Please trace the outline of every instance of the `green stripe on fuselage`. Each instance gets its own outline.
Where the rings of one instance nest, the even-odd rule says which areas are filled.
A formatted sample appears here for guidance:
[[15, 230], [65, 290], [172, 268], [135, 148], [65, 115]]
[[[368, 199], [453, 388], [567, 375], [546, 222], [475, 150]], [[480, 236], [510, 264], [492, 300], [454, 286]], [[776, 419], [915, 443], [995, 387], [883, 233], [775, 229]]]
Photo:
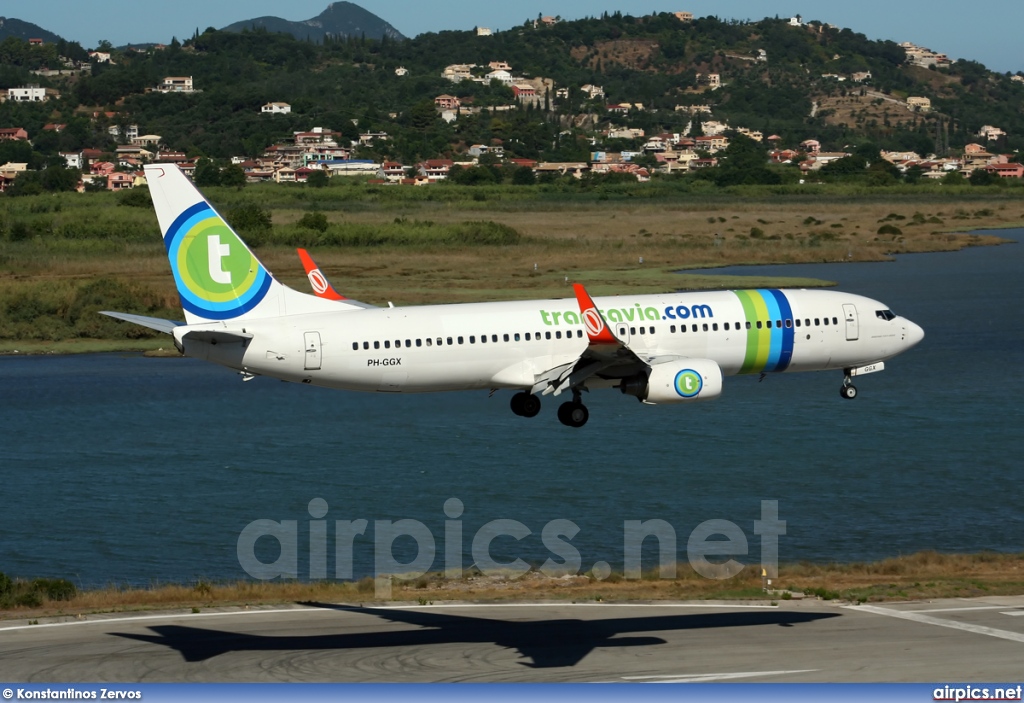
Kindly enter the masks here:
[[768, 308], [761, 294], [756, 291], [741, 290], [734, 291], [741, 303], [744, 311], [745, 322], [749, 324], [744, 361], [739, 373], [743, 374], [760, 372], [765, 368], [770, 353], [771, 343], [771, 329], [757, 329], [757, 320], [768, 320]]

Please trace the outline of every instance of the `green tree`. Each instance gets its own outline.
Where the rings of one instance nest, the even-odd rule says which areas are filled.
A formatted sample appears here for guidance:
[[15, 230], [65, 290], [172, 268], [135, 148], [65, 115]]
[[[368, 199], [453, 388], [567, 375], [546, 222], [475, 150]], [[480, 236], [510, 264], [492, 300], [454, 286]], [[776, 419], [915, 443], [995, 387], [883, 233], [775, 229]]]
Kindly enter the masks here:
[[322, 188], [328, 186], [330, 177], [327, 172], [321, 169], [316, 169], [307, 177], [307, 183], [310, 187], [317, 188]]
[[241, 166], [233, 164], [224, 168], [220, 175], [220, 184], [224, 186], [234, 187], [239, 189], [245, 186], [247, 182], [245, 173]]
[[195, 185], [201, 188], [221, 185], [221, 173], [219, 168], [209, 159], [203, 158], [197, 162], [193, 178]]

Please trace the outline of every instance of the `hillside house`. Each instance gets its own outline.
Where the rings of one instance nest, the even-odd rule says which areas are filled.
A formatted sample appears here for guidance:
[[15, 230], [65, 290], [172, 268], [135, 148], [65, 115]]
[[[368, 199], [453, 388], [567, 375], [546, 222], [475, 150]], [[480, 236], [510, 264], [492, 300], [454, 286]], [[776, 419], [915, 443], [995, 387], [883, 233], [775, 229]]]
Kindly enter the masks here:
[[261, 108], [261, 114], [291, 114], [291, 108], [290, 104], [283, 102], [271, 102], [263, 105]]
[[107, 189], [111, 191], [118, 191], [134, 188], [135, 176], [131, 174], [119, 172], [112, 172], [107, 175]]
[[481, 37], [486, 36], [492, 36], [492, 31], [489, 27], [476, 26], [476, 35]]
[[59, 152], [59, 156], [65, 160], [66, 168], [71, 169], [82, 169], [83, 165], [83, 160], [81, 152]]
[[458, 97], [446, 94], [442, 94], [434, 98], [435, 107], [440, 110], [454, 110], [459, 108], [461, 104], [460, 100]]
[[511, 85], [515, 80], [510, 72], [506, 70], [494, 70], [484, 75], [487, 82], [497, 80], [505, 85]]
[[[7, 91], [7, 100], [13, 102], [46, 102], [54, 91], [33, 84], [29, 86], [9, 88]], [[59, 99], [59, 93], [55, 95]]]
[[403, 65], [395, 69], [395, 75], [399, 77], [403, 77], [408, 75], [409, 71]]
[[28, 140], [28, 134], [24, 128], [18, 127], [13, 127], [9, 128], [0, 128], [0, 141], [24, 141]]
[[192, 76], [185, 77], [179, 76], [169, 76], [164, 78], [158, 86], [154, 89], [156, 92], [169, 93], [189, 93], [196, 92]]
[[671, 13], [680, 21], [683, 22], [692, 22], [694, 18], [693, 12], [680, 11]]
[[931, 109], [931, 102], [929, 98], [923, 97], [907, 97], [907, 104], [910, 109], [920, 112], [929, 112]]
[[1002, 164], [991, 164], [985, 167], [986, 172], [1004, 178], [1015, 178], [1019, 179], [1024, 178], [1024, 165], [1017, 163], [1006, 163]]
[[434, 182], [447, 179], [449, 172], [454, 163], [453, 161], [445, 159], [435, 159], [424, 161], [417, 165], [418, 172], [430, 181]]
[[494, 71], [502, 70], [511, 72], [512, 68], [508, 62], [504, 61], [493, 61], [488, 64], [489, 68]]

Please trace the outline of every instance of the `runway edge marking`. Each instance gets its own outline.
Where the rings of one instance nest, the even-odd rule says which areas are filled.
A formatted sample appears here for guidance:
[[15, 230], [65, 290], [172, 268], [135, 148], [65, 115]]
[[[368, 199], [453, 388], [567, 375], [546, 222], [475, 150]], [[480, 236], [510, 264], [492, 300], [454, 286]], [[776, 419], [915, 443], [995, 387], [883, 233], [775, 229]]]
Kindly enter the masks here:
[[849, 610], [867, 612], [879, 615], [901, 619], [942, 627], [964, 631], [1017, 642], [1024, 643], [1024, 634], [1020, 633], [977, 625], [952, 621], [923, 615], [920, 611], [900, 611], [866, 605], [859, 605], [855, 606], [843, 606]]

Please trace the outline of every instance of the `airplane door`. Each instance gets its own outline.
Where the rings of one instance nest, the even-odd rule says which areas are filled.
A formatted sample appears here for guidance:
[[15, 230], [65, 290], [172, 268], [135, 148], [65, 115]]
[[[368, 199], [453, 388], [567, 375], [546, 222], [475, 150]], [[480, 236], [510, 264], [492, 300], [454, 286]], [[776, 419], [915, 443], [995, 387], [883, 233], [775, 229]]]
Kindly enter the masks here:
[[629, 324], [624, 322], [614, 323], [614, 328], [615, 334], [623, 343], [628, 345], [630, 341], [630, 335]]
[[844, 304], [843, 307], [845, 316], [846, 330], [846, 339], [849, 341], [856, 341], [859, 337], [859, 327], [856, 307], [852, 304]]
[[304, 334], [305, 342], [305, 370], [321, 370], [321, 340], [318, 332], [307, 332]]

